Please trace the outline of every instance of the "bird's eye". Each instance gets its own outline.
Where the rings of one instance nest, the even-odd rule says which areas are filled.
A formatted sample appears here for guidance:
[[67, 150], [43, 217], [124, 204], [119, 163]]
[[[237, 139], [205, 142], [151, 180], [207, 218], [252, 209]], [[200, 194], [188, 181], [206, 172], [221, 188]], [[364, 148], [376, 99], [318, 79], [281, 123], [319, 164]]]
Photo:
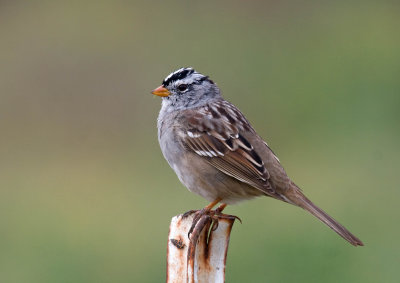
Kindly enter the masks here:
[[179, 91], [183, 91], [187, 90], [188, 86], [187, 84], [180, 84], [179, 86], [178, 84], [178, 89]]

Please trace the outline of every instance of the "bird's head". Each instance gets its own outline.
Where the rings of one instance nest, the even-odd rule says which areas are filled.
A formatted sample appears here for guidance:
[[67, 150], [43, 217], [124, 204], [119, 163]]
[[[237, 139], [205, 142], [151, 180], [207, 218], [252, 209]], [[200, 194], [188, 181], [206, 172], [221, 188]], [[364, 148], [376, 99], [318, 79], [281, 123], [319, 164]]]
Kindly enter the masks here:
[[159, 96], [163, 98], [163, 104], [167, 105], [175, 110], [196, 107], [208, 102], [211, 99], [220, 97], [220, 91], [216, 84], [206, 76], [199, 73], [192, 68], [182, 68], [168, 75], [163, 81], [161, 86], [152, 91], [152, 94]]

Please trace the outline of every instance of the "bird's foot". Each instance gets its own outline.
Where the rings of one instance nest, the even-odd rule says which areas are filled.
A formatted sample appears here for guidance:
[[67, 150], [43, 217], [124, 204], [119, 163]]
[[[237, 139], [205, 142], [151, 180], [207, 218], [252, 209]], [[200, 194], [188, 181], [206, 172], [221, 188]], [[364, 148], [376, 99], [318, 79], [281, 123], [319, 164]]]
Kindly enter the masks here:
[[195, 214], [193, 218], [192, 224], [190, 230], [189, 228], [188, 237], [190, 241], [196, 243], [201, 233], [205, 227], [209, 227], [206, 229], [211, 229], [211, 231], [215, 231], [218, 227], [218, 223], [219, 219], [239, 220], [242, 223], [241, 219], [238, 217], [233, 215], [223, 214], [222, 211], [224, 207], [219, 207], [218, 209], [212, 210], [208, 208], [204, 208], [200, 210], [191, 210], [183, 214], [182, 217], [183, 218], [187, 217], [193, 214]]
[[188, 262], [194, 262], [196, 248], [200, 236], [205, 228], [206, 234], [206, 238], [205, 240], [208, 245], [209, 237], [211, 236], [211, 232], [215, 231], [218, 227], [220, 219], [228, 219], [232, 221], [232, 222], [237, 219], [242, 222], [240, 218], [236, 216], [232, 215], [222, 214], [222, 210], [225, 208], [226, 204], [223, 204], [213, 211], [209, 206], [200, 210], [192, 210], [187, 212], [182, 215], [182, 218], [187, 217], [194, 214], [192, 223], [191, 227], [188, 232], [189, 244], [187, 258]]

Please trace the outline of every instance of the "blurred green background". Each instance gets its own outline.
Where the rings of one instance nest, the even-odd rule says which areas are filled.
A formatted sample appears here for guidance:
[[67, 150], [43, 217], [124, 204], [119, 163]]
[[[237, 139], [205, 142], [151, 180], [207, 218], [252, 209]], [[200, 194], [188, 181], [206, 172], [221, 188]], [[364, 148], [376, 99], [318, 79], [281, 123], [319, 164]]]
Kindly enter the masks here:
[[274, 200], [263, 198], [229, 207], [226, 212], [242, 217], [243, 223], [234, 226], [227, 262], [227, 282], [399, 282], [400, 244], [399, 206], [400, 114], [400, 5], [397, 1], [223, 1], [0, 1], [0, 282], [161, 282], [165, 281], [167, 233], [171, 216], [206, 205], [206, 201], [188, 192], [180, 183], [161, 155], [156, 134], [156, 120], [160, 106], [160, 99], [149, 94], [171, 71], [183, 66], [192, 66], [211, 77], [222, 89], [225, 97], [238, 106], [279, 156], [288, 173], [311, 199], [341, 222], [364, 241], [365, 247], [355, 249], [322, 224], [302, 210]]

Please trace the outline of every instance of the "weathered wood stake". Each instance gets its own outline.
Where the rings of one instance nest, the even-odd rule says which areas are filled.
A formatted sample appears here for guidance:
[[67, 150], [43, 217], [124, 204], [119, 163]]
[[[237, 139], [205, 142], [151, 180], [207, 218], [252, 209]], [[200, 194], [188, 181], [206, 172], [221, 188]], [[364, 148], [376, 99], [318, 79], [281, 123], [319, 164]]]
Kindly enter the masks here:
[[168, 239], [167, 262], [167, 283], [180, 283], [184, 282], [193, 283], [205, 283], [213, 282], [217, 283], [225, 281], [225, 268], [231, 230], [235, 219], [219, 219], [217, 228], [214, 231], [210, 230], [211, 219], [202, 219], [208, 223], [201, 232], [197, 241], [191, 242], [188, 237], [188, 232], [192, 224], [193, 219], [193, 215], [183, 218], [181, 214], [172, 218]]

